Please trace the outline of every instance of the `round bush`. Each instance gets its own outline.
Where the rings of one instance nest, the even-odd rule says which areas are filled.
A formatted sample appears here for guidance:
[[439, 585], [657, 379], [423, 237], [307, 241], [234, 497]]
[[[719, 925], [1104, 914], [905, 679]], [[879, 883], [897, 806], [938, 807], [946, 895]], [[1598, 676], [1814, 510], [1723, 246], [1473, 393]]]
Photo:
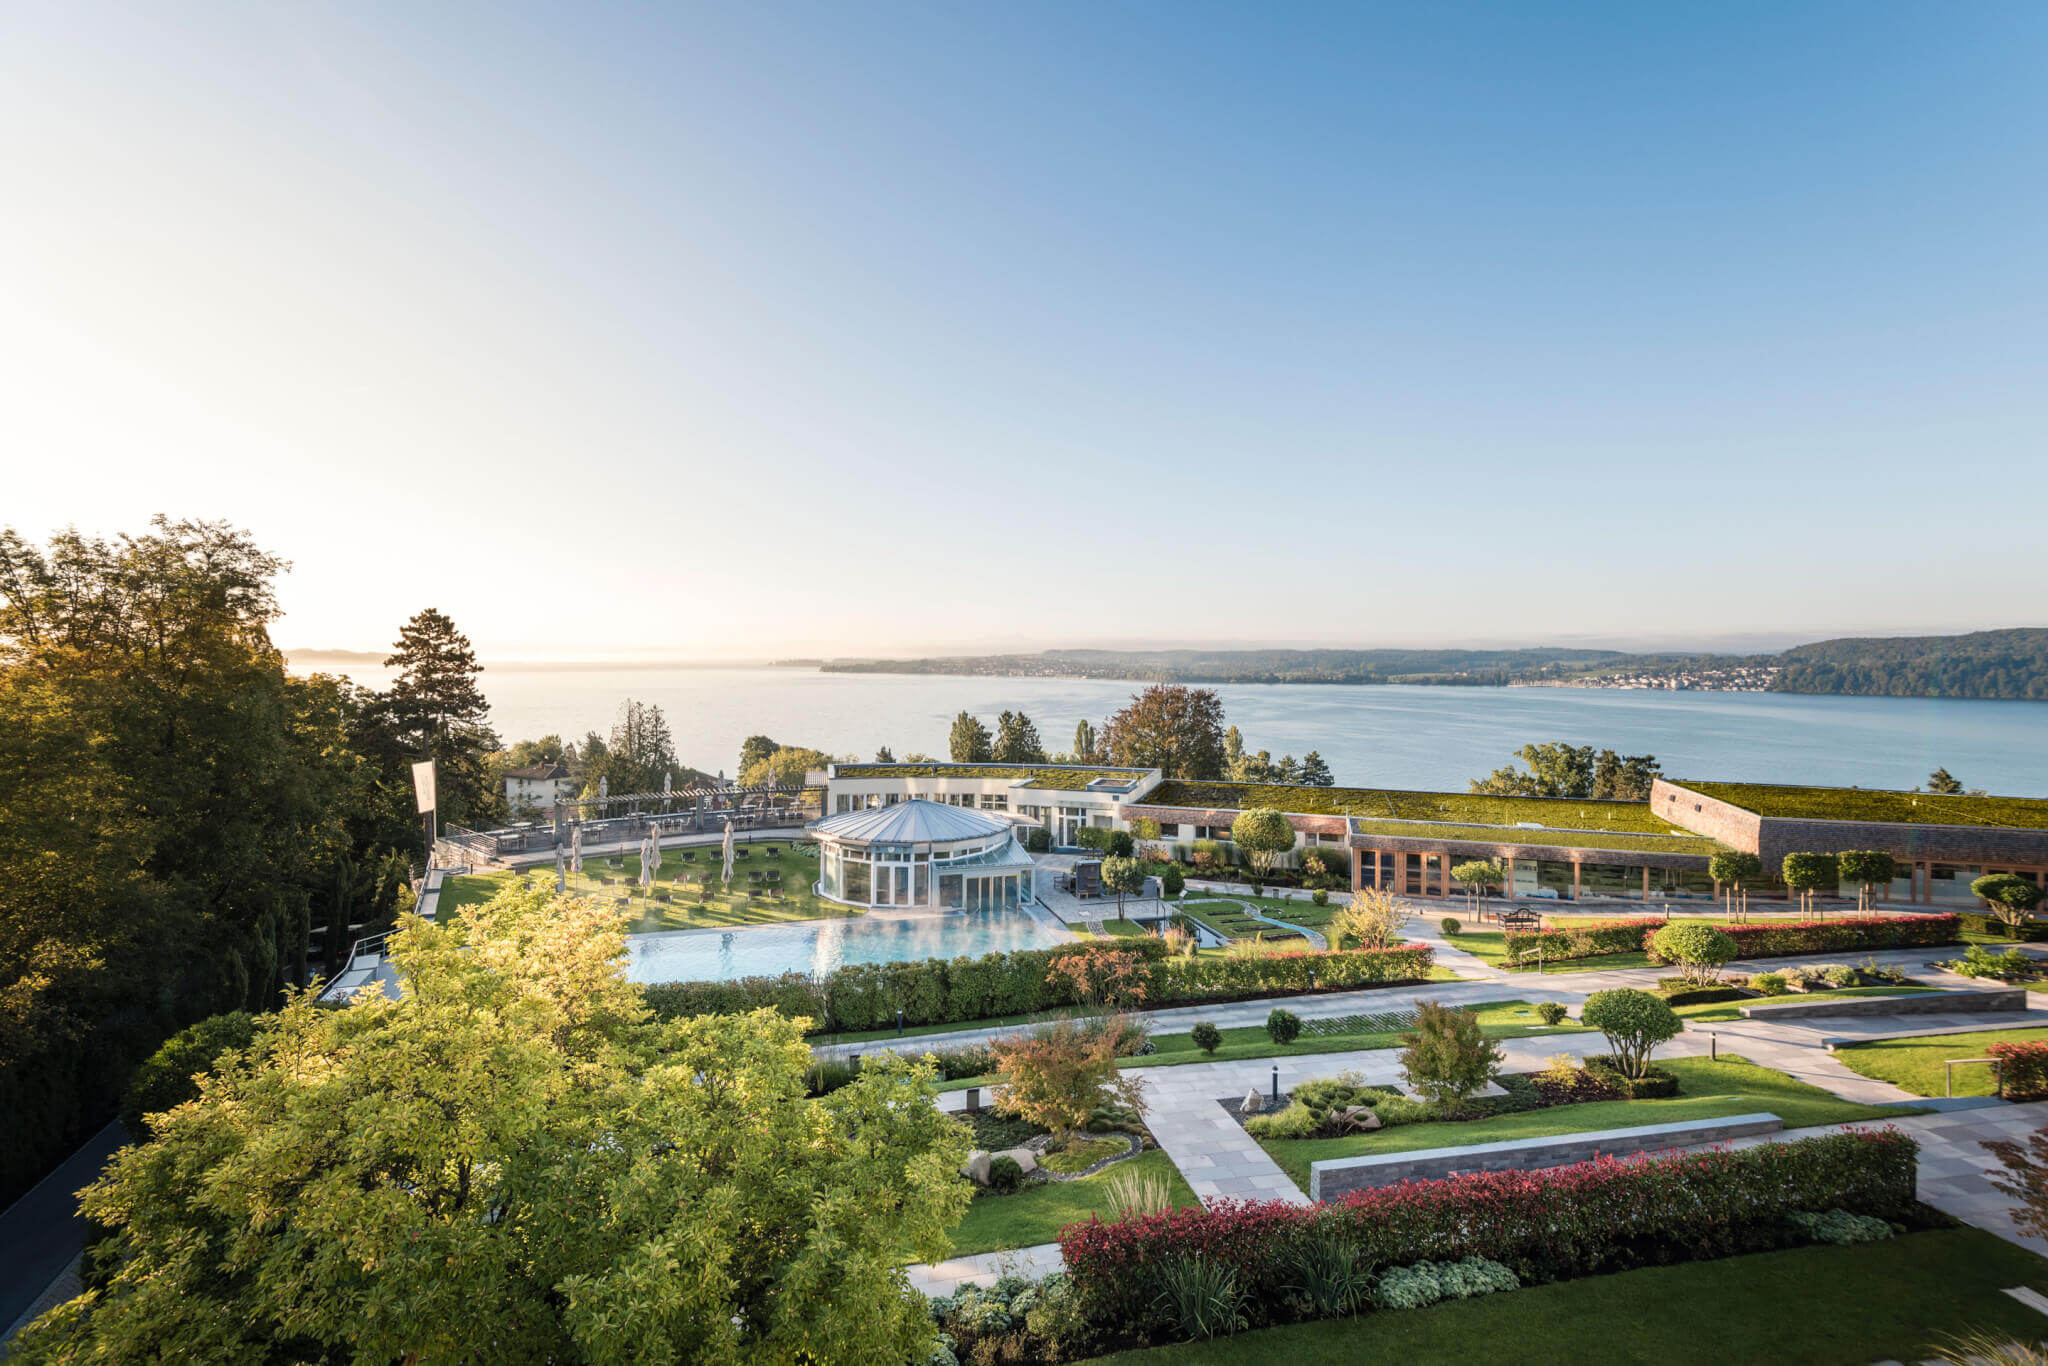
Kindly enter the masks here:
[[991, 1160], [989, 1168], [988, 1188], [999, 1193], [1015, 1192], [1023, 1183], [1023, 1169], [1014, 1159], [999, 1155]]
[[1538, 1018], [1546, 1025], [1558, 1025], [1568, 1018], [1567, 1008], [1559, 1002], [1547, 1001], [1538, 1003], [1535, 1009]]
[[1190, 1032], [1192, 1042], [1205, 1053], [1213, 1054], [1222, 1042], [1221, 1032], [1213, 1023], [1205, 1021], [1195, 1024]]
[[1168, 898], [1178, 898], [1183, 892], [1185, 885], [1185, 878], [1178, 864], [1169, 864], [1160, 875], [1161, 894]]
[[1677, 1036], [1683, 1025], [1668, 1003], [1650, 992], [1627, 988], [1602, 990], [1589, 995], [1582, 1009], [1581, 1020], [1588, 1027], [1599, 1030], [1606, 1036], [1618, 1069], [1630, 1078], [1642, 1077], [1654, 1046]]
[[1123, 858], [1131, 858], [1134, 851], [1134, 842], [1129, 832], [1118, 830], [1110, 832], [1106, 840], [1104, 852], [1109, 856]]
[[1324, 907], [1329, 904], [1329, 895], [1327, 890], [1319, 888], [1312, 893], [1311, 900], [1315, 906]]
[[173, 1035], [135, 1071], [123, 1096], [119, 1114], [125, 1130], [139, 1142], [153, 1137], [145, 1117], [198, 1098], [199, 1090], [193, 1075], [211, 1072], [223, 1051], [248, 1049], [255, 1038], [255, 1018], [247, 1012], [231, 1012], [206, 1018]]
[[1715, 926], [1699, 921], [1681, 921], [1663, 925], [1651, 935], [1649, 949], [1655, 957], [1683, 965], [1687, 979], [1699, 982], [1710, 981], [1719, 967], [1736, 956], [1737, 946], [1732, 936]]
[[1459, 934], [1462, 928], [1461, 922], [1456, 917], [1443, 917], [1440, 922], [1440, 931], [1447, 936], [1453, 936]]
[[1276, 1008], [1269, 1015], [1264, 1027], [1273, 1043], [1284, 1045], [1295, 1041], [1302, 1032], [1302, 1023], [1299, 1017], [1287, 1010]]
[[1751, 978], [1751, 986], [1767, 996], [1776, 996], [1788, 993], [1787, 978], [1781, 973], [1768, 972], [1757, 974]]

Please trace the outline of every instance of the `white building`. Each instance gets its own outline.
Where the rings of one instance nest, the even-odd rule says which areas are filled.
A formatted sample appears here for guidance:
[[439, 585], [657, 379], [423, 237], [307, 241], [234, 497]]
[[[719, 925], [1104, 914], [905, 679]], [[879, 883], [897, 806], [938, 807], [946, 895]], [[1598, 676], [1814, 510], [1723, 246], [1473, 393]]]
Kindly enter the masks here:
[[568, 768], [560, 763], [534, 765], [510, 770], [505, 773], [505, 794], [507, 807], [515, 817], [539, 814], [558, 801], [575, 795], [577, 788]]
[[1123, 805], [1139, 801], [1162, 780], [1161, 770], [1131, 767], [936, 763], [839, 763], [807, 776], [807, 784], [826, 788], [825, 812], [827, 816], [915, 800], [1007, 813], [1014, 821], [1044, 826], [1057, 844], [1071, 844], [1077, 826], [1121, 828]]

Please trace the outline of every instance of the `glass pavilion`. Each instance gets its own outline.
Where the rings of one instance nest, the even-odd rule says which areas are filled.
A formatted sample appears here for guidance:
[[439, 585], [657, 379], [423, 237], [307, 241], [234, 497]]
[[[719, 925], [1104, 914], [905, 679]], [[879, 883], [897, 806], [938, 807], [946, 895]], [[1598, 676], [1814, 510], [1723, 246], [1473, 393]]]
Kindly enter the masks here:
[[820, 894], [828, 899], [857, 906], [900, 908], [923, 907], [974, 910], [1016, 909], [1032, 900], [1033, 861], [1018, 841], [1013, 823], [991, 813], [920, 799], [827, 816], [808, 827], [820, 846]]

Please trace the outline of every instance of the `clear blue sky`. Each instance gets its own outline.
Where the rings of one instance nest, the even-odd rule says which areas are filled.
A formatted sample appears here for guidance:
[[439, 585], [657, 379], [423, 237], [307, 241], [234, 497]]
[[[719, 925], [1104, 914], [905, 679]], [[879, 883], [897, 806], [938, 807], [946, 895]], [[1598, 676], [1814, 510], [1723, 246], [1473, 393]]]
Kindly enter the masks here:
[[374, 649], [431, 600], [497, 655], [642, 650], [716, 656], [1125, 640], [1393, 642], [1757, 637], [2041, 624], [2048, 580], [2048, 8], [2037, 4], [1267, 6], [797, 3], [708, 6], [17, 4], [0, 17], [0, 147], [14, 173], [0, 237], [0, 363], [18, 390], [0, 409], [12, 525], [128, 529], [154, 511], [230, 517], [294, 560], [285, 643]]

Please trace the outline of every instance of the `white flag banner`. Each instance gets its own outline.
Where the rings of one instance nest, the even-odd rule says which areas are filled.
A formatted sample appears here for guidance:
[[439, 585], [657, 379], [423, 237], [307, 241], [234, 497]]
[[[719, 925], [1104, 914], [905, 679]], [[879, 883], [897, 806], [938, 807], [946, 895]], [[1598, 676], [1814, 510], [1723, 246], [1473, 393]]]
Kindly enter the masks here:
[[435, 811], [437, 807], [436, 792], [436, 773], [434, 761], [429, 760], [411, 765], [416, 794], [417, 808], [421, 814]]

